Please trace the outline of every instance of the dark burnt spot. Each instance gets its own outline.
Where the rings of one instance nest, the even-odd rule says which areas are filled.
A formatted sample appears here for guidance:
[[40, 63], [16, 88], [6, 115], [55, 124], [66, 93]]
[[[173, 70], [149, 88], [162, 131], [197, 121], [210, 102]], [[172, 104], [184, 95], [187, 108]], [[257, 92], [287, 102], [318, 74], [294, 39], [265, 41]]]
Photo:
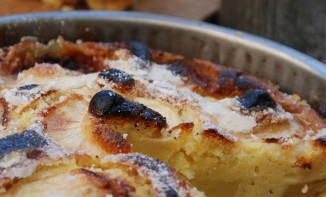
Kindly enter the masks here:
[[[164, 193], [166, 197], [167, 196], [178, 196], [177, 189], [176, 191], [177, 185], [176, 176], [175, 174], [169, 166], [165, 163], [157, 159], [156, 159], [139, 154], [129, 154], [123, 159], [123, 162], [132, 162], [132, 164], [140, 167], [144, 167], [158, 174], [153, 177], [158, 177], [159, 177], [160, 184], [160, 188], [155, 188], [160, 190], [158, 192]], [[149, 178], [153, 178], [151, 177], [153, 176], [149, 175]], [[152, 172], [149, 174], [153, 174]]]
[[17, 151], [24, 151], [43, 147], [47, 145], [47, 143], [46, 139], [35, 131], [33, 130], [27, 130], [22, 133], [16, 133], [12, 135], [0, 139], [0, 158], [1, 158], [7, 154]]
[[276, 143], [280, 140], [277, 138], [267, 138], [263, 139], [266, 143]]
[[145, 43], [138, 41], [132, 41], [127, 43], [128, 44], [128, 48], [132, 51], [133, 54], [138, 57], [145, 61], [150, 61], [151, 59], [151, 54], [149, 49]]
[[306, 158], [302, 157], [303, 158], [298, 158], [295, 164], [295, 166], [296, 166], [305, 170], [311, 170], [312, 168], [312, 166], [310, 162], [308, 162]]
[[68, 60], [63, 60], [60, 64], [61, 66], [70, 70], [79, 70], [80, 67], [79, 67], [75, 61], [71, 59], [66, 59]]
[[201, 67], [197, 62], [191, 59], [185, 58], [178, 60], [174, 60], [164, 63], [168, 65], [168, 68], [172, 73], [187, 77], [191, 82], [199, 86], [204, 88], [208, 86], [209, 80], [209, 75], [206, 75], [206, 74]]
[[34, 89], [35, 88], [39, 86], [36, 84], [30, 84], [28, 85], [22, 86], [18, 88], [19, 91], [28, 90]]
[[235, 71], [231, 70], [227, 70], [220, 72], [220, 73], [217, 80], [217, 84], [220, 86], [234, 85], [233, 84], [235, 80], [236, 80], [239, 73]]
[[238, 72], [231, 70], [221, 70], [219, 74], [216, 82], [217, 88], [217, 92], [222, 95], [227, 96], [232, 94], [233, 91], [234, 93], [235, 87], [235, 82], [239, 74]]
[[139, 103], [126, 100], [121, 96], [109, 90], [104, 90], [95, 94], [91, 101], [90, 100], [89, 110], [93, 115], [98, 116], [107, 117], [105, 118], [111, 117], [130, 118], [135, 120], [136, 118], [143, 120], [147, 123], [153, 123], [160, 127], [166, 127], [166, 119], [160, 114], [144, 105]]
[[309, 168], [309, 170], [313, 168], [312, 167], [310, 163], [302, 163], [301, 168], [308, 170]]
[[36, 160], [40, 158], [41, 157], [42, 157], [43, 152], [44, 151], [35, 149], [33, 150], [32, 150], [26, 153], [26, 157], [29, 159]]
[[89, 170], [83, 168], [81, 169], [76, 169], [71, 171], [71, 175], [81, 174], [85, 175], [88, 181], [92, 184], [99, 189], [103, 189], [114, 196], [131, 196], [131, 193], [135, 191], [135, 188], [126, 180], [122, 178], [115, 178], [111, 177], [111, 175], [107, 173], [97, 172], [93, 172]]
[[123, 71], [114, 68], [110, 68], [112, 69], [105, 70], [100, 73], [99, 76], [100, 77], [109, 81], [111, 81], [121, 86], [132, 86], [134, 83], [134, 79], [127, 73]]
[[161, 128], [165, 127], [167, 123], [166, 122], [166, 118], [162, 116], [162, 115], [155, 111], [142, 104], [136, 102], [126, 101], [122, 103], [113, 107], [107, 114], [108, 115], [117, 116], [127, 118], [137, 119], [138, 118], [144, 121], [149, 124], [153, 123]]
[[165, 194], [166, 194], [166, 197], [177, 197], [178, 195], [179, 194], [175, 191], [177, 190], [175, 190], [171, 187], [169, 187]]
[[171, 170], [167, 164], [157, 159], [152, 158], [144, 155], [138, 154], [129, 154], [127, 155], [126, 156], [125, 161], [132, 161], [135, 165], [147, 168], [148, 169], [157, 173], [159, 173], [163, 170], [170, 172]]
[[117, 94], [109, 90], [104, 90], [99, 92], [94, 95], [90, 102], [89, 109], [90, 112], [94, 115], [98, 116], [102, 116], [108, 113], [112, 108], [121, 103], [125, 101], [124, 98]]
[[[19, 178], [15, 177], [14, 178], [2, 177], [0, 183], [0, 187], [4, 188], [4, 189], [8, 190], [16, 183], [20, 180]], [[2, 168], [1, 171], [3, 170]]]
[[259, 89], [254, 89], [256, 90], [252, 90], [248, 91], [241, 96], [237, 99], [241, 104], [241, 105], [247, 109], [258, 109], [260, 110], [268, 108], [274, 108], [276, 107], [276, 103], [270, 95], [265, 90]]
[[261, 88], [261, 84], [258, 84], [260, 83], [256, 81], [248, 77], [248, 76], [241, 75], [237, 77], [235, 81], [235, 85], [240, 89], [245, 90], [253, 89], [257, 89]]
[[262, 139], [267, 143], [275, 143], [279, 142], [279, 139], [277, 138], [264, 138], [266, 139]]
[[9, 109], [8, 104], [4, 98], [0, 98], [0, 102], [3, 108], [3, 113], [1, 119], [2, 117], [2, 126], [6, 126], [9, 120]]
[[170, 70], [173, 74], [177, 75], [181, 75], [185, 74], [186, 70], [186, 69], [176, 62], [172, 62], [172, 64], [171, 62], [168, 68], [168, 70]]
[[216, 82], [218, 90], [218, 92], [222, 94], [223, 95], [229, 95], [236, 90], [246, 91], [248, 90], [257, 89], [261, 88], [261, 84], [258, 81], [251, 78], [247, 76], [243, 73], [238, 71], [232, 70], [221, 70], [219, 74]]
[[166, 120], [162, 115], [155, 111], [151, 109], [146, 107], [145, 105], [141, 113], [140, 112], [140, 116], [146, 120], [147, 121], [155, 120], [155, 122], [158, 126], [163, 127], [166, 125]]
[[67, 59], [61, 58], [63, 59], [53, 58], [49, 56], [46, 56], [41, 60], [45, 63], [58, 64], [63, 67], [67, 69], [72, 70], [80, 71], [80, 66], [72, 59], [71, 58]]
[[318, 142], [316, 143], [322, 146], [325, 146], [326, 148], [326, 135], [322, 136], [318, 138], [314, 141]]
[[125, 101], [120, 104], [112, 107], [111, 110], [105, 115], [113, 115], [123, 117], [123, 116], [128, 117], [134, 118], [144, 110], [145, 106], [141, 104], [133, 102], [127, 101]]

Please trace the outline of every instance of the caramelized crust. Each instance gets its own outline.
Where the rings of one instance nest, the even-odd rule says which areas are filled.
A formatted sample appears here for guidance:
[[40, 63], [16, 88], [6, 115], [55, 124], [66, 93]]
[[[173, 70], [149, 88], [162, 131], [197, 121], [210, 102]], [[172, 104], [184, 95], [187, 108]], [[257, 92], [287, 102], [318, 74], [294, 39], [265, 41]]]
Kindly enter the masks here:
[[0, 101], [0, 106], [1, 122], [1, 126], [5, 126], [7, 124], [9, 116], [8, 118], [8, 106], [5, 100], [6, 99], [1, 98]]
[[113, 83], [117, 84], [117, 87], [122, 90], [127, 90], [131, 89], [135, 82], [133, 78], [127, 73], [117, 69], [110, 69], [100, 72], [99, 77], [100, 77], [110, 82], [112, 81]]
[[82, 168], [80, 169], [76, 169], [71, 171], [70, 173], [75, 176], [78, 175], [83, 175], [87, 177], [88, 182], [93, 185], [97, 188], [99, 189], [103, 189], [107, 190], [108, 193], [110, 193], [114, 196], [132, 196], [132, 192], [135, 192], [135, 188], [132, 186], [125, 180], [121, 178], [113, 178], [108, 174], [103, 173], [99, 172], [93, 172], [89, 170]]
[[100, 126], [96, 126], [95, 131], [93, 131], [94, 142], [97, 143], [108, 153], [116, 154], [117, 153], [126, 153], [130, 152], [131, 146], [120, 132], [114, 130], [110, 127], [105, 127], [101, 125]]
[[212, 128], [210, 129], [208, 129], [203, 131], [203, 135], [208, 138], [211, 138], [212, 142], [214, 140], [222, 141], [222, 143], [236, 142], [237, 140], [238, 139], [221, 130], [216, 129]]
[[[155, 50], [150, 53], [152, 61], [161, 64], [167, 64], [174, 73], [173, 69], [178, 69], [177, 74], [187, 76], [191, 84], [196, 86], [194, 88], [202, 94], [213, 96], [217, 98], [238, 96], [251, 89], [264, 89], [269, 92], [273, 99], [283, 107], [287, 111], [291, 113], [296, 114], [299, 120], [303, 119], [307, 119], [310, 125], [305, 125], [316, 129], [325, 128], [325, 121], [308, 105], [304, 102], [300, 102], [296, 99], [286, 97], [278, 91], [277, 87], [266, 81], [259, 80], [254, 77], [242, 72], [231, 70], [228, 68], [205, 61], [196, 59], [187, 59], [181, 56]], [[58, 63], [65, 68], [64, 60], [74, 62], [74, 66], [67, 66], [65, 67], [88, 73], [101, 71], [109, 67], [104, 63], [105, 59], [117, 59], [115, 50], [128, 48], [128, 45], [121, 43], [87, 43], [75, 44], [59, 39], [55, 42], [50, 42], [48, 46], [42, 45], [32, 38], [26, 38], [20, 43], [15, 45], [9, 49], [2, 49], [0, 60], [2, 60], [2, 70], [3, 74], [15, 73], [33, 66], [35, 62], [43, 62]]]
[[[178, 181], [175, 174], [166, 164], [143, 155], [135, 154], [121, 154], [109, 156], [105, 158], [91, 158], [85, 155], [71, 154], [69, 157], [62, 155], [58, 158], [51, 157], [45, 153], [44, 157], [37, 160], [33, 163], [28, 163], [28, 159], [23, 159], [20, 164], [26, 165], [29, 174], [22, 177], [14, 178], [4, 177], [1, 173], [1, 187], [7, 191], [1, 196], [31, 196], [39, 195], [46, 196], [54, 193], [66, 196], [73, 196], [77, 195], [86, 196], [105, 196], [109, 195], [118, 196], [161, 196], [165, 193], [167, 194], [163, 196], [178, 196], [182, 195], [191, 196], [202, 196], [204, 195], [196, 190], [190, 190], [189, 184], [184, 181]], [[6, 167], [13, 172], [14, 165]]]
[[[189, 182], [180, 180], [176, 177], [187, 179], [208, 196], [319, 196], [326, 194], [326, 188], [322, 186], [326, 181], [325, 136], [326, 129], [325, 120], [306, 103], [296, 95], [290, 95], [280, 92], [277, 86], [268, 81], [260, 80], [246, 73], [202, 60], [186, 58], [182, 56], [150, 49], [142, 42], [115, 43], [69, 42], [61, 38], [42, 44], [31, 38], [24, 38], [22, 42], [8, 48], [2, 48], [0, 55], [0, 75], [3, 79], [3, 83], [0, 87], [0, 113], [2, 117], [0, 137], [0, 179], [4, 196], [22, 196], [21, 192], [44, 195], [48, 192], [66, 192], [65, 195], [122, 196], [201, 196], [202, 193], [191, 187]], [[67, 184], [66, 180], [74, 180], [72, 185]]]
[[166, 120], [162, 115], [146, 106], [139, 103], [126, 100], [119, 95], [113, 92], [108, 90], [104, 90], [99, 92], [94, 95], [90, 102], [89, 111], [92, 115], [104, 118], [105, 119], [119, 119], [119, 120], [123, 119], [132, 121], [136, 119], [135, 124], [140, 125], [138, 124], [143, 124], [147, 127], [157, 127], [158, 131], [159, 131], [166, 126]]
[[326, 135], [319, 137], [315, 140], [317, 145], [319, 145], [323, 147], [326, 147]]

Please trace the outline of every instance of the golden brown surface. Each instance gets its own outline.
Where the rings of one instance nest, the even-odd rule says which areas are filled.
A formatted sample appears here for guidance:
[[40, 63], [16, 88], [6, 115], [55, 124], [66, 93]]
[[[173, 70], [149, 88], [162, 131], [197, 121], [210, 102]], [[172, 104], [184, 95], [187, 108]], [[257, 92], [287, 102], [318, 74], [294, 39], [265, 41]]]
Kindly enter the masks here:
[[[103, 158], [91, 158], [87, 156], [77, 154], [55, 159], [51, 159], [46, 156], [38, 159], [32, 175], [24, 178], [18, 178], [11, 182], [7, 181], [6, 186], [6, 192], [1, 194], [1, 196], [47, 196], [51, 195], [70, 196], [127, 196], [148, 196], [169, 195], [169, 193], [174, 193], [174, 187], [179, 191], [182, 190], [185, 195], [192, 196], [202, 196], [201, 193], [195, 190], [189, 190], [190, 186], [187, 182], [175, 180], [175, 174], [163, 164], [142, 155], [134, 154], [125, 154], [110, 156]], [[148, 164], [157, 166], [157, 169], [151, 169], [151, 166], [145, 166]], [[162, 180], [159, 180], [157, 176], [161, 176]], [[167, 173], [164, 175], [160, 175], [161, 172]]]
[[[325, 152], [326, 136], [325, 121], [305, 101], [301, 101], [297, 95], [288, 95], [279, 91], [277, 87], [270, 82], [260, 80], [245, 73], [205, 61], [148, 49], [144, 44], [135, 42], [125, 43], [94, 43], [86, 42], [70, 43], [60, 38], [45, 45], [29, 39], [9, 48], [2, 48], [0, 58], [2, 84], [0, 94], [2, 98], [1, 102], [2, 126], [0, 135], [2, 140], [19, 133], [24, 134], [27, 130], [34, 130], [48, 137], [48, 141], [73, 152], [79, 151], [93, 158], [138, 153], [145, 154], [168, 163], [177, 173], [179, 178], [185, 178], [209, 196], [322, 196], [325, 192], [326, 173], [324, 169], [326, 165]], [[115, 185], [116, 180], [110, 176], [87, 170], [72, 170], [72, 175], [95, 176], [87, 180], [87, 185], [101, 187], [107, 183]], [[144, 162], [138, 165], [155, 169], [162, 164], [150, 165]], [[9, 185], [8, 177], [3, 176], [4, 189]], [[43, 147], [45, 142], [34, 144], [32, 140], [31, 145]], [[24, 139], [31, 135], [38, 139], [37, 135], [30, 131]], [[37, 159], [39, 154], [32, 153], [28, 156]], [[63, 171], [58, 179], [63, 179], [67, 171]], [[187, 186], [189, 195], [194, 191]], [[139, 186], [130, 185], [137, 190]], [[181, 181], [176, 187], [182, 187]], [[0, 162], [3, 167], [7, 164]]]

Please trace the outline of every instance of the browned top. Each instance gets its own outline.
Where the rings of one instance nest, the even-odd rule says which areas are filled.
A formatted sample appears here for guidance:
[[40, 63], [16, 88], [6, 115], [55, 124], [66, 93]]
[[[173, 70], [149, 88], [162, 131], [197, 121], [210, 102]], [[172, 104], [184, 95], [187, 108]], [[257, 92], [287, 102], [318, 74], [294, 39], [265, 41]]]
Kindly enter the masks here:
[[82, 174], [86, 176], [89, 182], [99, 189], [103, 189], [108, 190], [106, 191], [114, 196], [132, 196], [131, 193], [135, 191], [135, 188], [128, 183], [127, 181], [122, 178], [114, 178], [110, 176], [110, 174], [99, 172], [93, 172], [89, 170], [83, 168], [79, 169], [76, 169], [72, 171], [71, 172], [72, 175]]
[[[152, 107], [134, 99], [147, 93], [140, 88], [146, 88], [139, 80], [133, 79], [133, 76], [118, 69], [110, 68], [104, 61], [108, 59], [117, 60], [121, 58], [116, 52], [120, 49], [129, 50], [142, 59], [140, 63], [146, 68], [152, 56], [150, 51], [144, 45], [137, 43], [89, 43], [77, 44], [64, 41], [60, 39], [47, 45], [39, 44], [35, 39], [29, 38], [18, 44], [8, 48], [1, 49], [0, 55], [1, 75], [3, 82], [0, 87], [1, 95], [0, 110], [2, 131], [0, 139], [1, 154], [0, 163], [10, 162], [10, 157], [20, 158], [16, 164], [0, 169], [0, 179], [2, 186], [10, 192], [14, 192], [16, 177], [18, 186], [23, 178], [27, 186], [29, 178], [33, 176], [35, 165], [50, 167], [54, 161], [69, 160], [66, 156], [76, 152], [85, 153], [102, 161], [87, 159], [87, 165], [78, 163], [77, 167], [69, 173], [75, 177], [87, 177], [87, 182], [78, 179], [80, 183], [97, 188], [102, 192], [116, 196], [131, 196], [142, 187], [129, 180], [134, 179], [145, 179], [145, 183], [150, 185], [150, 189], [155, 195], [164, 193], [168, 196], [176, 196], [182, 192], [189, 196], [197, 190], [192, 190], [188, 182], [178, 180], [174, 171], [166, 164], [158, 160], [139, 154], [130, 153], [133, 149], [133, 145], [128, 139], [128, 133], [144, 138], [155, 138], [159, 139], [163, 137], [162, 130], [169, 129], [166, 117]], [[194, 127], [194, 123], [189, 122], [180, 124], [170, 129], [170, 133], [180, 130], [189, 134]], [[14, 167], [22, 168], [25, 173], [15, 174]], [[128, 172], [130, 177], [120, 176], [119, 170]], [[108, 83], [112, 85], [112, 90], [107, 88]], [[114, 172], [112, 176], [105, 169]], [[95, 165], [98, 171], [91, 170]], [[66, 176], [65, 172], [61, 172], [62, 176]], [[19, 152], [19, 156], [14, 155]]]
[[[277, 148], [286, 154], [295, 148], [299, 149], [302, 144], [319, 154], [325, 152], [325, 120], [321, 117], [305, 102], [295, 95], [288, 95], [279, 91], [277, 86], [267, 81], [260, 80], [246, 73], [202, 60], [188, 58], [178, 55], [149, 49], [143, 42], [115, 43], [96, 43], [90, 42], [72, 43], [59, 38], [44, 45], [31, 38], [26, 38], [20, 43], [0, 50], [0, 75], [3, 81], [0, 87], [0, 109], [1, 125], [0, 142], [3, 158], [11, 157], [16, 152], [21, 152], [26, 159], [24, 164], [33, 161], [40, 161], [49, 154], [48, 150], [66, 148], [72, 151], [79, 151], [98, 158], [108, 155], [104, 160], [128, 166], [151, 182], [158, 182], [159, 187], [153, 188], [156, 192], [174, 196], [185, 183], [179, 182], [174, 173], [167, 165], [154, 159], [129, 152], [155, 152], [157, 157], [167, 154], [173, 155], [198, 149], [202, 157], [220, 148], [229, 153], [237, 148], [251, 150], [251, 144]], [[72, 173], [86, 175], [88, 181], [97, 187], [123, 195], [137, 188], [122, 179], [88, 169], [79, 168]], [[307, 170], [313, 169], [316, 162], [300, 151], [292, 151], [291, 158], [294, 162], [292, 166]], [[36, 143], [27, 136], [32, 131], [34, 137], [40, 135]], [[32, 145], [10, 146], [6, 144], [16, 144], [23, 141]], [[12, 185], [14, 178], [10, 181], [2, 179], [3, 185]], [[163, 150], [151, 150], [161, 146]], [[5, 167], [0, 175], [7, 171]], [[122, 185], [116, 185], [121, 181]]]
[[[178, 75], [187, 77], [187, 82], [193, 86], [195, 91], [203, 95], [210, 96], [220, 99], [221, 98], [238, 96], [249, 90], [256, 89], [263, 89], [267, 91], [273, 99], [287, 111], [294, 114], [298, 120], [305, 126], [314, 130], [325, 128], [325, 122], [310, 106], [303, 102], [287, 97], [279, 91], [277, 87], [270, 82], [260, 80], [243, 72], [234, 70], [202, 60], [192, 59], [160, 51], [152, 50], [150, 53], [150, 60], [157, 63], [169, 65], [169, 69], [174, 73]], [[4, 49], [0, 58], [2, 67], [2, 75], [15, 77], [16, 73], [33, 66], [35, 62], [41, 62], [58, 63], [63, 67], [87, 73], [94, 72], [98, 72], [108, 68], [104, 61], [106, 58], [113, 59], [117, 59], [114, 53], [117, 49], [128, 48], [128, 44], [122, 43], [88, 43], [76, 44], [61, 40], [57, 43], [51, 43], [49, 47], [27, 40], [8, 49]], [[39, 71], [45, 74], [52, 71], [49, 70]], [[58, 46], [61, 50], [49, 50]]]

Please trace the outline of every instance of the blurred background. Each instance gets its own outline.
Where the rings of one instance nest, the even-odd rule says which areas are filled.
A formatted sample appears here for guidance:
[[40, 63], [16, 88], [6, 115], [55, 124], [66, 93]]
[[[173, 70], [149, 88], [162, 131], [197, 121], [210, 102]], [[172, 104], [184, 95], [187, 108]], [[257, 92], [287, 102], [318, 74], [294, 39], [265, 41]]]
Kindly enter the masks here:
[[113, 10], [117, 11], [122, 10], [152, 13], [167, 15], [207, 22], [233, 28], [265, 37], [279, 42], [296, 49], [326, 63], [326, 0], [0, 0], [0, 16], [24, 13], [50, 11], [87, 10]]

